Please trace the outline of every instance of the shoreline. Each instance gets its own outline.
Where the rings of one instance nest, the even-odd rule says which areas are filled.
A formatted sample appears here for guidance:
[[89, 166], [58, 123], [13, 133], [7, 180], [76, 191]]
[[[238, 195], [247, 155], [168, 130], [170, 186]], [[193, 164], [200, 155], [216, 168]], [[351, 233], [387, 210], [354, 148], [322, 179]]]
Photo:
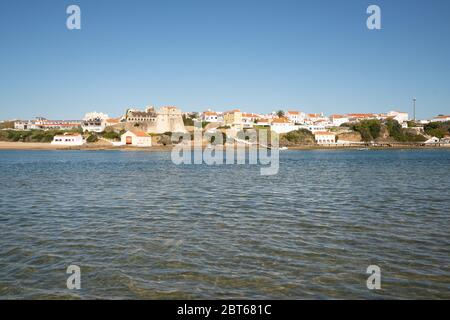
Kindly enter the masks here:
[[[150, 147], [139, 147], [125, 146], [117, 147], [110, 145], [100, 144], [102, 145], [95, 144], [79, 146], [56, 146], [49, 143], [27, 142], [14, 142], [0, 141], [0, 150], [5, 150], [54, 151], [131, 151], [164, 152], [170, 152], [173, 147], [172, 145], [168, 146], [159, 145]], [[357, 150], [361, 149], [374, 150], [399, 150], [404, 149], [419, 150], [450, 149], [450, 145], [446, 145], [436, 146], [438, 145], [422, 146], [404, 145], [398, 144], [400, 145], [384, 146], [367, 146], [363, 145], [357, 146], [321, 146], [317, 145], [311, 146], [291, 146], [285, 151], [314, 150]]]

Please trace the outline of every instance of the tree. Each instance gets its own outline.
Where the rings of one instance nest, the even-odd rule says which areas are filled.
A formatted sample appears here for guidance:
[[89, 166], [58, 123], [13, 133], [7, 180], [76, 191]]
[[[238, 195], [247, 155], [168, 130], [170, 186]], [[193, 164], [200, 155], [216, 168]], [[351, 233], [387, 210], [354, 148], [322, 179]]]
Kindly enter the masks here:
[[183, 115], [182, 118], [183, 118], [183, 122], [185, 126], [194, 126], [193, 118], [192, 117], [188, 117], [185, 115]]
[[360, 132], [362, 139], [366, 142], [368, 142], [378, 138], [380, 135], [381, 127], [381, 123], [379, 120], [373, 119], [371, 120], [363, 120], [353, 126], [353, 130]]
[[97, 135], [93, 134], [92, 134], [85, 140], [90, 143], [94, 143], [98, 141], [98, 139]]
[[276, 113], [279, 118], [281, 118], [285, 116], [285, 114], [283, 110], [278, 110]]

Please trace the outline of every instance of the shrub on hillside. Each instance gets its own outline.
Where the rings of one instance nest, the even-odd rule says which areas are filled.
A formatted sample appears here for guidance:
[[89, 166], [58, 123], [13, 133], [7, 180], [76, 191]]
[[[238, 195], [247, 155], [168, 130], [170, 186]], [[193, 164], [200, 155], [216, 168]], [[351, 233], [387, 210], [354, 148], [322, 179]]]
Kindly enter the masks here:
[[98, 138], [96, 134], [92, 134], [85, 140], [89, 143], [94, 143], [98, 141]]
[[310, 145], [315, 143], [315, 139], [313, 134], [308, 130], [304, 129], [300, 129], [298, 130], [289, 132], [281, 135], [281, 144], [296, 145]]
[[442, 138], [446, 135], [450, 134], [450, 122], [432, 122], [425, 125], [424, 124], [424, 129], [425, 133], [431, 136], [433, 136], [441, 139]]
[[121, 135], [120, 134], [113, 131], [107, 131], [109, 132], [104, 132], [102, 136], [106, 139], [111, 140], [119, 141], [121, 137]]
[[364, 120], [357, 123], [352, 126], [352, 129], [356, 131], [360, 132], [361, 135], [363, 140], [367, 142], [370, 141], [377, 139], [380, 135], [381, 127], [381, 121], [374, 119], [370, 119], [372, 120]]

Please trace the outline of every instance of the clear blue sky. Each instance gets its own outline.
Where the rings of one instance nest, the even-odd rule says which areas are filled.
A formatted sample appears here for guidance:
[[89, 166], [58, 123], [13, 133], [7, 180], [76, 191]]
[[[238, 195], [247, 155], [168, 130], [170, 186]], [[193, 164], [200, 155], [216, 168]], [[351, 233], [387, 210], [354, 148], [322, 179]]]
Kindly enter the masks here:
[[[127, 106], [176, 105], [185, 110], [201, 111], [208, 107], [220, 110], [237, 107], [250, 112], [268, 112], [278, 109], [294, 109], [310, 112], [340, 113], [357, 112], [383, 112], [396, 109], [412, 112], [411, 99], [417, 97], [418, 117], [424, 118], [450, 112], [450, 0], [397, 0], [393, 1], [331, 0], [286, 1], [282, 0], [149, 0], [145, 1], [67, 0], [1, 0], [0, 5], [0, 119], [44, 117], [55, 119], [80, 119], [88, 111], [106, 112], [111, 116], [121, 115]], [[382, 10], [382, 30], [372, 32], [366, 28], [366, 10], [369, 4], [378, 4]], [[82, 13], [82, 30], [72, 32], [66, 28], [66, 7], [71, 4], [80, 5]]]

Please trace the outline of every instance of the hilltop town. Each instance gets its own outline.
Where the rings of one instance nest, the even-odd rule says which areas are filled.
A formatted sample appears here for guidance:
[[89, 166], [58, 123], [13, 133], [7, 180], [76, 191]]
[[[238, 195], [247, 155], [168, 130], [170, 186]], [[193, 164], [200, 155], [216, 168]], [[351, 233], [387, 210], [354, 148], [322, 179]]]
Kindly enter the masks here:
[[[224, 135], [234, 137], [239, 132], [252, 129], [259, 130], [265, 129], [280, 136], [280, 145], [292, 148], [310, 146], [331, 147], [412, 145], [420, 146], [435, 145], [448, 145], [450, 141], [450, 115], [440, 115], [428, 120], [412, 120], [407, 112], [391, 111], [384, 113], [357, 113], [325, 115], [321, 113], [311, 114], [296, 110], [279, 110], [267, 114], [249, 113], [236, 109], [222, 112], [209, 109], [202, 112], [185, 112], [174, 106], [163, 106], [159, 108], [148, 106], [142, 109], [136, 108], [127, 108], [121, 117], [109, 117], [106, 113], [96, 112], [87, 113], [81, 120], [50, 120], [40, 117], [30, 120], [14, 120], [0, 122], [0, 141], [30, 143], [45, 143], [57, 147], [131, 147], [153, 147], [171, 145], [171, 133], [193, 133], [195, 124], [201, 125], [202, 131], [212, 133], [221, 131]], [[206, 145], [212, 141], [205, 141]]]

